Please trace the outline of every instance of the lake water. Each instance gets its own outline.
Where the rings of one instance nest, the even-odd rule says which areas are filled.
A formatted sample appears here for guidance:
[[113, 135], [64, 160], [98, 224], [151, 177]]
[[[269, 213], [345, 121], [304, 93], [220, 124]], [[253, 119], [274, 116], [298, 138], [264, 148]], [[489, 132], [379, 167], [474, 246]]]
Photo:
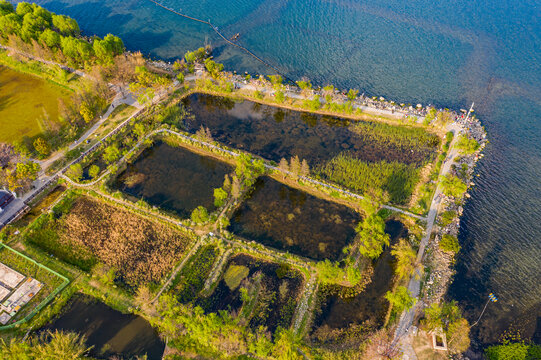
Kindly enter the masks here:
[[331, 259], [338, 260], [344, 247], [355, 237], [355, 227], [362, 217], [355, 211], [343, 205], [321, 199], [300, 190], [288, 186], [268, 177], [262, 177], [257, 180], [253, 191], [248, 199], [244, 201], [231, 219], [230, 231], [247, 239], [257, 241], [265, 245], [306, 257], [317, 260]]
[[124, 314], [109, 307], [103, 303], [87, 295], [75, 295], [61, 315], [52, 322], [46, 329], [70, 332], [76, 332], [85, 337], [87, 346], [93, 346], [91, 352], [92, 356], [103, 358], [109, 358], [115, 355], [121, 359], [131, 359], [137, 356], [147, 355], [147, 360], [161, 360], [166, 345], [159, 337], [158, 333], [146, 320], [139, 316], [128, 314]]
[[115, 188], [121, 190], [136, 200], [143, 199], [150, 204], [173, 212], [182, 218], [188, 218], [193, 210], [200, 205], [205, 207], [210, 211], [214, 210], [213, 189], [222, 186], [225, 175], [233, 172], [233, 167], [216, 159], [194, 153], [182, 147], [171, 146], [163, 142], [159, 141], [150, 148], [145, 149], [141, 155], [118, 177], [114, 184]]
[[[541, 265], [541, 109], [541, 69], [539, 3], [533, 0], [498, 1], [482, 0], [439, 2], [424, 0], [313, 0], [247, 0], [217, 1], [163, 0], [166, 5], [204, 19], [210, 19], [228, 37], [240, 32], [239, 42], [294, 79], [305, 76], [321, 85], [332, 83], [342, 88], [355, 87], [366, 93], [408, 103], [430, 103], [455, 109], [465, 108], [476, 102], [476, 112], [485, 125], [491, 141], [477, 169], [476, 185], [466, 206], [459, 238], [463, 248], [456, 263], [457, 273], [448, 295], [459, 301], [469, 320], [475, 321], [491, 291], [498, 295], [500, 302], [490, 305], [480, 324], [471, 330], [475, 340], [485, 344], [497, 341], [500, 334], [512, 327], [520, 328], [526, 337], [532, 335], [541, 312], [541, 283], [538, 278]], [[44, 0], [39, 3], [52, 10], [76, 17], [85, 33], [103, 35], [109, 32], [121, 36], [130, 50], [138, 50], [166, 59], [179, 58], [186, 51], [201, 46], [207, 38], [214, 48], [217, 60], [226, 63], [226, 69], [256, 73], [268, 71], [263, 65], [220, 40], [209, 27], [171, 14], [148, 1], [97, 0], [90, 2], [82, 0]]]

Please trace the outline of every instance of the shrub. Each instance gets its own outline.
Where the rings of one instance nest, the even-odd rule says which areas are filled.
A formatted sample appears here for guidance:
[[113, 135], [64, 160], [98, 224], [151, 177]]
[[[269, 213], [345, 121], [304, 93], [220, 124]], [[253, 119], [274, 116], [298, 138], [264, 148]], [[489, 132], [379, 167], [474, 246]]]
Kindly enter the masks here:
[[454, 175], [446, 175], [442, 177], [441, 184], [443, 188], [443, 193], [447, 196], [451, 196], [457, 198], [461, 198], [466, 191], [467, 190], [467, 186], [461, 179]]
[[459, 252], [461, 248], [458, 241], [457, 237], [450, 235], [446, 234], [442, 236], [442, 237], [439, 244], [440, 249], [447, 252], [457, 253]]
[[455, 211], [448, 210], [448, 211], [443, 212], [440, 216], [440, 221], [439, 221], [442, 226], [446, 226], [448, 225], [455, 219], [456, 215], [457, 215]]
[[460, 135], [460, 136], [455, 146], [457, 149], [461, 150], [463, 154], [469, 155], [473, 153], [479, 148], [479, 144], [475, 139], [471, 139], [464, 135]]
[[528, 344], [523, 341], [513, 342], [505, 340], [501, 345], [495, 345], [488, 347], [485, 351], [486, 356], [490, 360], [532, 360], [541, 359], [541, 346], [534, 344]]

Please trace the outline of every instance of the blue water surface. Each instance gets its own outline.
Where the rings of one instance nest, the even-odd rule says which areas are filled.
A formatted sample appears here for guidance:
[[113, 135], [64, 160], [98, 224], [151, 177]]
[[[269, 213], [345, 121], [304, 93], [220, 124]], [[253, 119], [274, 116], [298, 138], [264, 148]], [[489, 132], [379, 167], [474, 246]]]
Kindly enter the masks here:
[[[491, 141], [477, 170], [476, 185], [466, 206], [459, 238], [462, 246], [456, 266], [457, 273], [448, 295], [459, 301], [471, 322], [477, 318], [489, 292], [495, 292], [501, 301], [489, 306], [486, 314], [472, 332], [477, 343], [488, 344], [497, 341], [501, 333], [510, 329], [520, 329], [525, 337], [532, 337], [541, 315], [541, 103], [541, 34], [539, 1], [531, 0], [456, 0], [444, 2], [430, 0], [227, 0], [163, 0], [164, 4], [193, 16], [212, 21], [227, 37], [240, 33], [239, 42], [292, 78], [307, 77], [320, 86], [331, 83], [343, 88], [357, 88], [366, 93], [408, 103], [434, 104], [455, 109], [466, 108], [474, 101], [477, 115], [482, 119]], [[217, 60], [224, 63], [227, 69], [240, 72], [269, 73], [268, 68], [222, 40], [206, 25], [188, 20], [163, 10], [148, 0], [73, 0], [69, 1], [43, 0], [40, 4], [53, 11], [70, 15], [78, 21], [85, 33], [103, 35], [111, 33], [121, 36], [128, 48], [168, 60], [179, 58], [187, 51], [199, 47], [206, 42], [213, 46]]]

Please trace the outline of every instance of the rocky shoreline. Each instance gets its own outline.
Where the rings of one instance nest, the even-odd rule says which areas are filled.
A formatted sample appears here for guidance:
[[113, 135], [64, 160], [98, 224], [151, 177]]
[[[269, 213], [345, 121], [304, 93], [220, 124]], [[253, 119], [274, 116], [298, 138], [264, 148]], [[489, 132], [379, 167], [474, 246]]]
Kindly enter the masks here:
[[[455, 272], [453, 267], [455, 262], [456, 253], [445, 251], [440, 248], [440, 242], [445, 234], [446, 235], [457, 237], [460, 229], [460, 218], [463, 212], [463, 207], [466, 199], [471, 196], [467, 190], [462, 197], [458, 199], [450, 196], [444, 196], [440, 206], [437, 226], [434, 231], [434, 240], [429, 242], [426, 264], [431, 270], [424, 287], [422, 295], [422, 301], [426, 304], [437, 303], [441, 302], [447, 291], [448, 286]], [[477, 118], [473, 117], [470, 120], [460, 119], [457, 122], [461, 129], [461, 133], [478, 142], [479, 146], [477, 150], [470, 154], [465, 155], [461, 154], [455, 158], [455, 163], [451, 170], [452, 174], [461, 177], [464, 182], [468, 185], [468, 190], [475, 185], [472, 180], [474, 176], [474, 169], [478, 161], [484, 156], [482, 152], [488, 142], [486, 131]], [[454, 217], [450, 221], [442, 219], [442, 213], [454, 213]]]

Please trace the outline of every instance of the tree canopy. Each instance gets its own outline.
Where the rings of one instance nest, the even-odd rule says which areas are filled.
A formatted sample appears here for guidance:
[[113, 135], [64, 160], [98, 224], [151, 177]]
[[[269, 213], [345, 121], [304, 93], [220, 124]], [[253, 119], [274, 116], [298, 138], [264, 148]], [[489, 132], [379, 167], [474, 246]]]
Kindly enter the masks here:
[[374, 259], [380, 256], [383, 251], [384, 246], [388, 246], [390, 242], [390, 238], [388, 234], [385, 233], [385, 222], [378, 214], [371, 214], [365, 218], [362, 222], [360, 222], [356, 229], [359, 237], [359, 250], [362, 255]]
[[89, 40], [81, 38], [79, 26], [75, 20], [67, 16], [54, 14], [38, 5], [25, 2], [19, 2], [15, 10], [10, 3], [0, 0], [0, 42], [7, 45], [18, 47], [16, 42], [11, 42], [10, 36], [18, 37], [25, 43], [33, 46], [37, 45], [49, 51], [51, 57], [56, 61], [67, 63], [72, 66], [81, 66], [97, 64], [111, 64], [113, 57], [123, 53], [124, 47], [122, 40], [115, 36], [108, 34], [102, 39], [95, 37]]

